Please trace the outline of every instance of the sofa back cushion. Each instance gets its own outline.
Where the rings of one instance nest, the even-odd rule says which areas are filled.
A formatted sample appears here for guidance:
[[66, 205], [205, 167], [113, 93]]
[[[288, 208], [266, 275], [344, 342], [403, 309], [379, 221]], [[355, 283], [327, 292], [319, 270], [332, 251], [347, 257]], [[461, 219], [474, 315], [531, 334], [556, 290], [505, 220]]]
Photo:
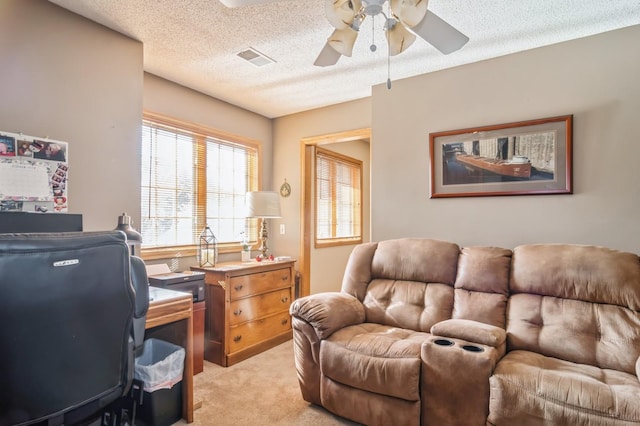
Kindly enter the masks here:
[[365, 244], [356, 247], [351, 255], [346, 268], [342, 286], [342, 291], [353, 295], [363, 302], [367, 322], [371, 322], [420, 331], [429, 331], [432, 325], [440, 321], [451, 318], [458, 258], [460, 250], [456, 244], [437, 240], [404, 238]]
[[454, 305], [452, 318], [457, 319], [473, 320], [502, 328], [506, 328], [506, 311], [512, 251], [506, 249], [494, 247], [467, 247], [462, 249], [459, 258], [457, 275], [455, 285]]
[[511, 270], [510, 293], [507, 315], [507, 338], [508, 350], [524, 349], [570, 361], [634, 373], [635, 363], [640, 353], [640, 261], [637, 255], [594, 246], [540, 244], [517, 247], [514, 251]]
[[448, 242], [430, 239], [404, 238], [364, 244], [355, 247], [348, 261], [342, 285], [342, 291], [357, 297], [365, 307], [366, 321], [427, 332], [434, 324], [450, 318], [472, 320], [504, 328], [506, 324], [506, 309], [511, 258], [511, 250], [494, 247], [469, 247], [461, 249], [458, 245]]

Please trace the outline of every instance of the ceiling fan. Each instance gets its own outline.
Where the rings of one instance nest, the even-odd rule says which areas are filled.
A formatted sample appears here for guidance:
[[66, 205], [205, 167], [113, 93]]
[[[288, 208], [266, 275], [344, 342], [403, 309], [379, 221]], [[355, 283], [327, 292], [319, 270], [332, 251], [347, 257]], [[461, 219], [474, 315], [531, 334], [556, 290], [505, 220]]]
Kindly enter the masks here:
[[[452, 26], [427, 9], [428, 0], [325, 0], [325, 13], [328, 20], [335, 29], [325, 44], [313, 65], [320, 66], [330, 66], [336, 64], [341, 56], [350, 56], [361, 25], [367, 16], [374, 18], [380, 14], [385, 18], [384, 27], [389, 49], [389, 55], [394, 56], [406, 50], [415, 40], [417, 35], [446, 55], [460, 49], [468, 42], [469, 38]], [[238, 7], [272, 2], [280, 0], [220, 0], [226, 7]], [[371, 50], [375, 50], [375, 44], [371, 44]], [[387, 11], [385, 14], [384, 7], [387, 2]]]
[[[417, 35], [431, 44], [444, 54], [449, 54], [459, 49], [467, 43], [469, 38], [427, 9], [428, 0], [325, 0], [325, 12], [328, 20], [335, 28], [314, 64], [318, 66], [327, 66], [334, 65], [341, 56], [351, 56], [353, 46], [361, 24], [368, 15], [374, 18], [380, 14], [385, 18], [384, 27], [389, 49], [389, 55], [394, 56], [406, 50], [415, 40]], [[383, 12], [385, 3], [387, 3], [387, 13]], [[375, 43], [370, 48], [375, 51]]]

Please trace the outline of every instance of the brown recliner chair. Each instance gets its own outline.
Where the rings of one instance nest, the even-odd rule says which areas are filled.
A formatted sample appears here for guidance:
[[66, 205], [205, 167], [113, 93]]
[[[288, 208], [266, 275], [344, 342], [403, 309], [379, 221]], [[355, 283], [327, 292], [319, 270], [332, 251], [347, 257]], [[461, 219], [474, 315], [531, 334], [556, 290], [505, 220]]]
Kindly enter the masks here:
[[148, 285], [145, 268], [141, 259], [130, 256], [125, 235], [119, 231], [95, 233], [29, 234], [0, 234], [0, 345], [0, 425], [26, 425], [44, 422], [49, 425], [71, 425], [88, 423], [128, 392], [132, 384], [135, 352], [143, 344], [146, 312], [148, 307]]
[[[291, 305], [295, 360], [298, 378], [303, 398], [336, 414], [367, 425], [484, 425], [488, 410], [489, 376], [505, 349], [505, 316], [510, 256], [510, 250], [490, 247], [461, 248], [455, 244], [437, 240], [405, 238], [358, 245], [352, 252], [344, 275], [341, 292], [320, 293], [298, 299]], [[449, 347], [438, 346], [440, 341], [451, 343]]]

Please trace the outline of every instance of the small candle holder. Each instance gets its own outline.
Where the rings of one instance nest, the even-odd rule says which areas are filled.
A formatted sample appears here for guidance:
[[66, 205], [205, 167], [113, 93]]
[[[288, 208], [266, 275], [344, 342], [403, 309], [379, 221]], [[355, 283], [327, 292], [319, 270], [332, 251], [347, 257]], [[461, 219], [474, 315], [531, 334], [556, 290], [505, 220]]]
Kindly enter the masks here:
[[199, 239], [198, 254], [198, 262], [200, 267], [214, 267], [217, 261], [218, 255], [218, 246], [217, 239], [211, 229], [207, 225], [200, 235]]

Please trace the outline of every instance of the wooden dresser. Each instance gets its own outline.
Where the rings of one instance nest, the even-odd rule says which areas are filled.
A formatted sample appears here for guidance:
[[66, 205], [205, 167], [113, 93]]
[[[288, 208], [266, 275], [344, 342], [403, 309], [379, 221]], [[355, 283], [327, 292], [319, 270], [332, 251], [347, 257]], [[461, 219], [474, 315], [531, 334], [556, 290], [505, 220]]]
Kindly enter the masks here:
[[275, 262], [270, 261], [237, 263], [223, 263], [211, 268], [192, 268], [206, 273], [205, 282], [206, 315], [205, 320], [205, 360], [224, 366], [229, 366], [288, 340], [292, 337], [289, 307], [294, 297], [295, 277], [294, 260]]

